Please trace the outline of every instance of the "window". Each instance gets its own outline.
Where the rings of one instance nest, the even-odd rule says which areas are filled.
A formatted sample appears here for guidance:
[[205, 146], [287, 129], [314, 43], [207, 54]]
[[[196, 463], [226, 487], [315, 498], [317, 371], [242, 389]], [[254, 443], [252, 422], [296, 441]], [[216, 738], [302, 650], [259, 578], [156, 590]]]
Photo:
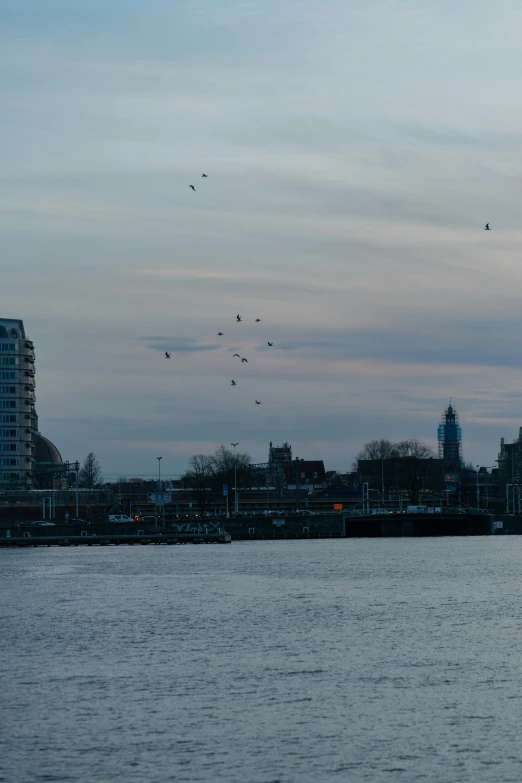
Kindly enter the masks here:
[[15, 351], [15, 344], [13, 343], [0, 343], [0, 351], [6, 352], [7, 351]]
[[0, 423], [17, 423], [17, 417], [16, 415], [8, 414], [0, 414]]
[[12, 408], [16, 408], [16, 401], [12, 400], [0, 400], [0, 409]]
[[17, 430], [15, 429], [0, 429], [0, 437], [7, 438], [16, 438], [17, 434]]
[[16, 387], [14, 386], [8, 386], [0, 385], [0, 394], [16, 394]]
[[0, 380], [16, 380], [16, 372], [14, 371], [1, 371], [0, 374]]
[[17, 449], [17, 444], [13, 443], [0, 443], [0, 451], [8, 452], [9, 451], [16, 451]]
[[317, 472], [314, 472], [313, 474], [313, 478], [316, 479], [318, 478], [318, 476]]
[[13, 357], [0, 357], [0, 365], [16, 365], [17, 361], [18, 360]]

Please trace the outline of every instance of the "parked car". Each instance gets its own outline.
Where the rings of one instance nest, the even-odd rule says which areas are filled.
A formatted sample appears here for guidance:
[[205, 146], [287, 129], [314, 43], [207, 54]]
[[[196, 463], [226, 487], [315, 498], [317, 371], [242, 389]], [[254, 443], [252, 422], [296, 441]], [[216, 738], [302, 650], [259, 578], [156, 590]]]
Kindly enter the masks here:
[[108, 519], [109, 523], [123, 523], [134, 522], [134, 519], [127, 515], [121, 514], [112, 514], [114, 515], [109, 515]]
[[55, 526], [55, 523], [45, 520], [37, 520], [35, 521], [26, 521], [22, 522], [17, 526], [35, 526], [42, 527]]
[[89, 524], [88, 522], [82, 519], [78, 518], [71, 518], [68, 520], [68, 524]]

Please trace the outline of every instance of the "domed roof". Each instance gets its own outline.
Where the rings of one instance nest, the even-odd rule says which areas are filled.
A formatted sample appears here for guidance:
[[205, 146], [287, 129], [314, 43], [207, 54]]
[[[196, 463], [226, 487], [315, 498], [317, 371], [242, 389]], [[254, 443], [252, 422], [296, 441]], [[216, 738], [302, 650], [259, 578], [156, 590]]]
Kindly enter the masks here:
[[63, 462], [61, 455], [55, 445], [49, 440], [40, 434], [38, 433], [34, 435], [34, 439], [36, 463], [57, 464], [62, 464]]

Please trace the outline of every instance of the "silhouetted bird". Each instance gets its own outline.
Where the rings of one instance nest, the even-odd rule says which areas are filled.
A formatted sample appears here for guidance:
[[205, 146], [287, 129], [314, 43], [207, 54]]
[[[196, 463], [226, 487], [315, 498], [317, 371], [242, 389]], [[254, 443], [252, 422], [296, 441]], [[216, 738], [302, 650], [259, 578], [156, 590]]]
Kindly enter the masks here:
[[223, 336], [223, 333], [219, 332], [218, 331], [217, 336]]
[[195, 187], [193, 185], [189, 185], [190, 188], [194, 191], [195, 191]]
[[255, 320], [256, 323], [261, 322], [261, 319], [258, 318], [256, 319]]
[[171, 353], [167, 352], [165, 352], [165, 358], [170, 359], [171, 357]]
[[487, 223], [484, 230], [491, 230], [489, 224], [490, 223]]
[[261, 405], [262, 403], [262, 402], [255, 400], [255, 404], [257, 405]]
[[235, 380], [232, 380], [231, 383], [232, 387], [233, 386], [237, 385]]
[[202, 174], [202, 175], [203, 178], [207, 178], [207, 175], [206, 174]]
[[236, 317], [236, 321], [239, 322], [243, 321], [242, 320], [242, 319], [239, 314]]
[[233, 357], [236, 357], [241, 358], [239, 354], [235, 353], [234, 355], [233, 353]]
[[273, 343], [269, 342], [266, 344], [271, 347], [273, 347]]
[[248, 360], [245, 358], [241, 358], [242, 363], [248, 363]]

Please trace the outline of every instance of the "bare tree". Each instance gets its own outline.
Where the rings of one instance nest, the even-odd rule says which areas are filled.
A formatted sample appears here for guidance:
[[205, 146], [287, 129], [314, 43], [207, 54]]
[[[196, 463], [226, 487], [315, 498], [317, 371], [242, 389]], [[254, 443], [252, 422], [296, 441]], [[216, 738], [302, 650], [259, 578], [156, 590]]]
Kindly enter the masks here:
[[[438, 484], [439, 475], [433, 475], [433, 465], [439, 463], [430, 463], [430, 460], [434, 459], [435, 455], [431, 447], [427, 444], [417, 439], [407, 439], [396, 444], [395, 474], [399, 484], [408, 492], [412, 503], [417, 504], [421, 493], [428, 480], [430, 484]], [[440, 477], [443, 481], [443, 470], [440, 466]]]
[[[396, 446], [390, 441], [386, 439], [379, 439], [368, 442], [358, 453], [352, 465], [352, 469], [362, 476], [368, 483], [371, 488], [380, 490], [384, 484], [389, 485], [389, 482], [384, 480], [389, 478], [389, 464], [387, 461], [385, 470], [385, 461], [391, 460], [397, 456]], [[359, 461], [362, 463], [360, 471]]]
[[214, 470], [214, 474], [217, 487], [220, 489], [222, 484], [227, 484], [233, 487], [234, 477], [234, 466], [236, 465], [237, 484], [238, 488], [241, 487], [251, 486], [252, 478], [252, 473], [250, 467], [251, 458], [249, 454], [241, 452], [236, 452], [236, 456], [234, 460], [234, 452], [222, 444], [216, 450], [214, 454], [211, 458]]
[[214, 483], [214, 467], [212, 457], [202, 454], [192, 455], [189, 461], [189, 466], [187, 471], [183, 478], [184, 483], [193, 489], [199, 505], [200, 509], [204, 513], [212, 498]]
[[396, 453], [395, 456], [402, 458], [427, 459], [434, 458], [435, 454], [432, 448], [424, 442], [414, 438], [403, 440], [396, 444], [394, 448]]
[[377, 460], [390, 459], [396, 456], [396, 447], [392, 442], [386, 439], [378, 439], [367, 442], [357, 454], [352, 464], [352, 468], [355, 472], [357, 469], [359, 460]]
[[102, 482], [102, 474], [101, 467], [94, 453], [90, 452], [85, 459], [84, 463], [79, 472], [79, 487], [90, 489], [101, 486]]

